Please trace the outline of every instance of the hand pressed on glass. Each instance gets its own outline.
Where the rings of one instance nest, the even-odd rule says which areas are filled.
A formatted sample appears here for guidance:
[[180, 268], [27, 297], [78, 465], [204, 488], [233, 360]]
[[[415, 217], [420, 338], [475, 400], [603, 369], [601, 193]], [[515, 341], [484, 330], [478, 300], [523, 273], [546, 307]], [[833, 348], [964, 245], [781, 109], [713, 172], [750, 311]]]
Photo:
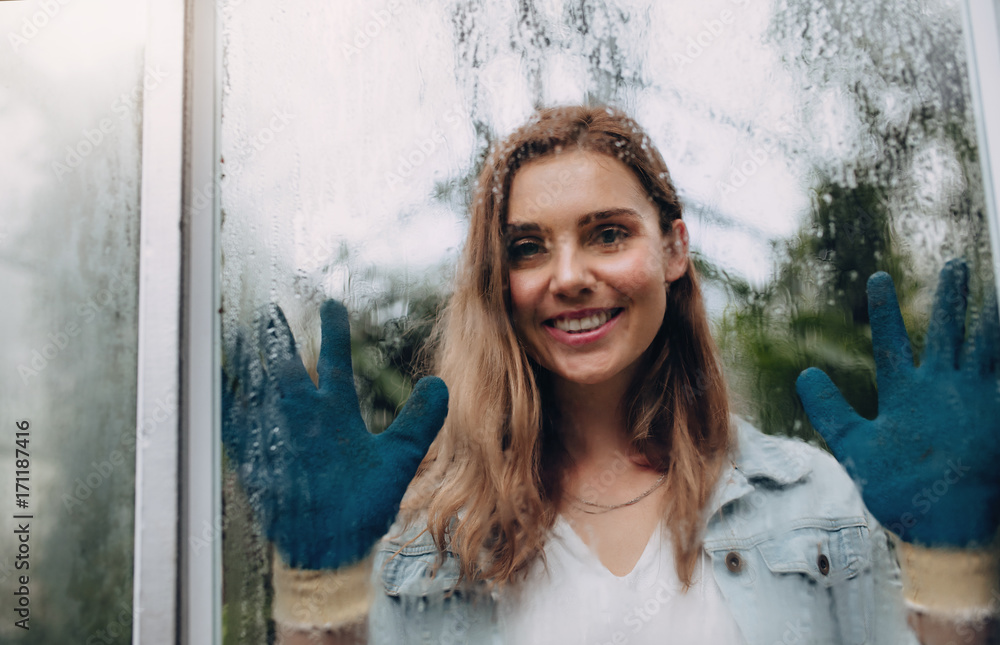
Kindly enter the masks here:
[[873, 274], [868, 283], [869, 303], [879, 394], [879, 416], [869, 421], [856, 414], [824, 372], [812, 367], [801, 374], [796, 385], [810, 420], [861, 487], [866, 505], [881, 523], [905, 540], [929, 546], [986, 546], [992, 540], [1000, 517], [1000, 470], [995, 466], [1000, 453], [1000, 390], [997, 378], [1000, 361], [1000, 327], [995, 299], [990, 296], [974, 331], [966, 339], [965, 328], [968, 270], [963, 261], [953, 260], [942, 269], [931, 318], [926, 352], [920, 367], [914, 367], [910, 342], [900, 314], [892, 280], [886, 273]]
[[342, 304], [329, 300], [321, 307], [322, 342], [318, 364], [319, 387], [314, 386], [297, 352], [295, 342], [281, 309], [273, 305], [259, 320], [257, 345], [242, 336], [237, 339], [232, 362], [226, 365], [223, 378], [224, 440], [267, 533], [289, 566], [308, 569], [333, 569], [358, 561], [387, 530], [398, 509], [400, 499], [446, 416], [448, 395], [443, 382], [435, 377], [422, 378], [393, 424], [380, 435], [369, 434], [362, 420], [352, 372], [348, 315]]

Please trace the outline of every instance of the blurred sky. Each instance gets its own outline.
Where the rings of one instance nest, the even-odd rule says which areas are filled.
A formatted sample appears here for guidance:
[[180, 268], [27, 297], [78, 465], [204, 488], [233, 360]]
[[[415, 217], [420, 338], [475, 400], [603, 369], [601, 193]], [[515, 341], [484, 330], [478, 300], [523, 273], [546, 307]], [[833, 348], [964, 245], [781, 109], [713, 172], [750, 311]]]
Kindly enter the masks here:
[[[770, 242], [794, 233], [809, 203], [806, 155], [833, 155], [850, 142], [852, 123], [842, 96], [832, 92], [818, 98], [806, 93], [766, 36], [772, 4], [724, 0], [689, 2], [618, 2], [611, 11], [596, 12], [587, 37], [566, 26], [567, 2], [538, 2], [533, 33], [544, 32], [552, 45], [524, 54], [531, 36], [511, 2], [487, 2], [471, 13], [465, 38], [475, 41], [474, 63], [458, 41], [454, 2], [342, 3], [335, 9], [318, 4], [274, 9], [240, 4], [227, 15], [222, 143], [226, 162], [234, 169], [223, 189], [223, 208], [261, 213], [261, 222], [275, 217], [294, 222], [294, 236], [270, 256], [307, 274], [326, 266], [344, 243], [355, 263], [413, 275], [454, 259], [465, 235], [465, 213], [458, 205], [434, 198], [435, 184], [460, 179], [471, 170], [476, 142], [472, 119], [487, 122], [494, 136], [507, 134], [532, 112], [534, 73], [545, 104], [581, 102], [595, 87], [595, 72], [611, 70], [612, 63], [588, 60], [595, 38], [614, 42], [628, 81], [614, 99], [637, 118], [661, 150], [687, 206], [694, 246], [712, 261], [757, 283], [767, 280], [772, 267]], [[282, 132], [266, 133], [275, 109], [294, 116]], [[328, 295], [339, 295], [338, 278], [322, 286]]]

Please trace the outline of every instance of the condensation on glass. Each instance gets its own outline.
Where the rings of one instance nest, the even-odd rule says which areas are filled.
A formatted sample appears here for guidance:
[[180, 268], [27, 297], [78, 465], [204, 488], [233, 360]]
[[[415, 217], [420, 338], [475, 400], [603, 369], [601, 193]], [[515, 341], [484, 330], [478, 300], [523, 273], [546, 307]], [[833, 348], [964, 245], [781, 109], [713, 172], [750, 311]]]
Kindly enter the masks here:
[[[131, 643], [136, 417], [138, 262], [142, 98], [162, 80], [155, 69], [144, 69], [145, 2], [97, 0], [85, 3], [5, 2], [1, 4], [0, 108], [0, 299], [5, 305], [0, 321], [0, 419], [4, 425], [0, 445], [2, 508], [0, 523], [0, 585], [6, 602], [0, 637], [3, 643]], [[30, 613], [27, 632], [14, 624], [25, 595]], [[28, 422], [27, 443], [15, 445], [15, 422]], [[25, 488], [16, 488], [15, 470], [28, 465]]]
[[[866, 326], [865, 280], [878, 269], [897, 279], [903, 312], [919, 351], [939, 268], [951, 257], [965, 257], [971, 266], [974, 311], [993, 282], [958, 2], [819, 0], [672, 2], [504, 2], [390, 1], [304, 4], [280, 7], [233, 1], [222, 4], [223, 92], [221, 131], [224, 352], [265, 302], [281, 304], [308, 364], [318, 354], [318, 305], [327, 298], [343, 299], [354, 314], [356, 376], [370, 427], [383, 428], [418, 370], [411, 353], [446, 296], [465, 230], [470, 187], [489, 145], [523, 121], [535, 106], [593, 101], [622, 106], [645, 127], [665, 159], [684, 202], [693, 246], [739, 411], [766, 430], [816, 439], [794, 394], [794, 378], [808, 365], [824, 367], [863, 414], [874, 414], [874, 372]], [[225, 596], [229, 634], [252, 640], [267, 632], [266, 545], [257, 537], [232, 475], [228, 473]]]

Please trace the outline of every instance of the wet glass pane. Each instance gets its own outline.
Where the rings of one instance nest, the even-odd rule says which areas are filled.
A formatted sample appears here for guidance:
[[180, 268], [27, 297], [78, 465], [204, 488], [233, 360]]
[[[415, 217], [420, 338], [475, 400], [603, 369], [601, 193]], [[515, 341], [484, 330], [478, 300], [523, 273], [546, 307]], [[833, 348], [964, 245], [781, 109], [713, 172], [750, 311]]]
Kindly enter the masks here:
[[142, 97], [161, 81], [156, 69], [144, 69], [145, 3], [100, 0], [95, 2], [0, 2], [0, 31], [3, 35], [0, 74], [0, 298], [6, 307], [0, 323], [0, 402], [3, 509], [0, 534], [0, 582], [6, 605], [0, 635], [3, 643], [131, 643], [138, 269]]
[[[221, 124], [223, 348], [231, 360], [239, 329], [249, 329], [266, 302], [281, 305], [308, 367], [319, 351], [319, 306], [327, 297], [344, 300], [352, 314], [352, 355], [364, 419], [376, 433], [387, 425], [422, 369], [418, 350], [450, 290], [467, 227], [471, 188], [490, 145], [510, 132], [540, 106], [589, 102], [616, 105], [637, 118], [663, 156], [679, 191], [716, 338], [723, 355], [736, 410], [766, 432], [819, 441], [794, 392], [795, 377], [809, 365], [824, 368], [862, 415], [875, 416], [875, 380], [865, 287], [869, 275], [884, 270], [894, 278], [915, 350], [922, 351], [937, 274], [949, 258], [964, 257], [970, 269], [970, 323], [974, 323], [993, 281], [958, 2], [784, 0], [773, 3], [720, 0], [712, 2], [390, 2], [299, 5], [280, 9], [233, 1], [223, 5], [224, 87]], [[225, 603], [227, 642], [264, 642], [270, 632], [269, 549], [231, 467], [226, 473]], [[264, 446], [269, 427], [254, 427], [252, 440]]]

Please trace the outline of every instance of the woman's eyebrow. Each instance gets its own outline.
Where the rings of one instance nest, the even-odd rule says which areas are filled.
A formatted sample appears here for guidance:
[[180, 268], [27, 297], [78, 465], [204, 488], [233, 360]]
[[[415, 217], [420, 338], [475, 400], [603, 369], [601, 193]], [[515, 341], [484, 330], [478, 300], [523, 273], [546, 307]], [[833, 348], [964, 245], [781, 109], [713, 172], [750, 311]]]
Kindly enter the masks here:
[[[641, 215], [636, 210], [629, 208], [611, 208], [591, 212], [581, 215], [576, 224], [580, 227], [584, 227], [594, 222], [617, 217], [624, 217], [632, 219], [641, 219]], [[535, 222], [517, 222], [505, 224], [504, 233], [508, 236], [529, 232], [533, 233], [545, 231], [547, 228]]]
[[542, 231], [542, 227], [538, 224], [533, 222], [527, 222], [523, 223], [510, 223], [506, 224], [504, 231], [507, 236], [509, 236], [527, 232], [538, 232]]
[[585, 214], [578, 219], [578, 226], [586, 226], [594, 222], [621, 216], [637, 219], [641, 219], [641, 215], [633, 209], [629, 208], [615, 208], [611, 209], [601, 210]]

